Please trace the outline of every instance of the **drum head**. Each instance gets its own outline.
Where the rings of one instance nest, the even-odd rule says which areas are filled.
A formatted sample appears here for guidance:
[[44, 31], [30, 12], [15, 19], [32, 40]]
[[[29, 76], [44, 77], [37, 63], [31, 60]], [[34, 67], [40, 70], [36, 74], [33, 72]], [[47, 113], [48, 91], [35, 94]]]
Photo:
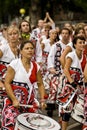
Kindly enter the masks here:
[[18, 123], [22, 125], [27, 128], [29, 128], [35, 130], [39, 130], [41, 127], [41, 130], [46, 130], [44, 129], [49, 130], [60, 130], [60, 125], [54, 120], [44, 115], [33, 113], [23, 113], [25, 114], [20, 114], [17, 118]]

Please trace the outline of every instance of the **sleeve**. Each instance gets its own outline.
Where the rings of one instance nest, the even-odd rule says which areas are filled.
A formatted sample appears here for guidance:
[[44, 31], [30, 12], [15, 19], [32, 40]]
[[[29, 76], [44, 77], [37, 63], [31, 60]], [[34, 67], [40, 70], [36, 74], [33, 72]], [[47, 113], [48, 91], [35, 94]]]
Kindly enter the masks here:
[[1, 53], [5, 53], [5, 52], [7, 48], [5, 44], [3, 44], [0, 46], [0, 50], [3, 52]]
[[73, 52], [69, 52], [66, 56], [67, 59], [68, 57], [72, 59], [72, 62], [74, 58], [75, 60], [75, 56]]
[[36, 62], [42, 62], [42, 51], [41, 46], [38, 40], [36, 43], [36, 53], [35, 51], [36, 58]]
[[71, 42], [66, 45], [67, 46], [71, 47], [72, 51], [74, 50], [73, 45], [73, 43]]
[[54, 68], [55, 57], [56, 51], [56, 44], [54, 45], [52, 45], [50, 52], [48, 56], [47, 63], [48, 69], [53, 68]]
[[13, 68], [16, 73], [17, 70], [18, 60], [16, 59], [17, 60], [12, 60], [10, 64], [8, 65]]

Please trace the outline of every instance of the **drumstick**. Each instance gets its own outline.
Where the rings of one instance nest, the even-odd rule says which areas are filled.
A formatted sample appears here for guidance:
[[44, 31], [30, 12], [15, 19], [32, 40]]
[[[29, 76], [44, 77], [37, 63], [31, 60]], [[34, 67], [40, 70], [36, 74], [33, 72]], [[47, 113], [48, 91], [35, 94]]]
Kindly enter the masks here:
[[32, 108], [41, 108], [39, 106], [33, 105], [32, 105], [20, 104], [21, 107], [25, 107]]
[[35, 106], [31, 105], [20, 104], [21, 107], [25, 107], [32, 108]]
[[[35, 106], [31, 105], [20, 104], [20, 107], [24, 107], [33, 108], [34, 107], [35, 108]], [[37, 112], [41, 113], [43, 112], [39, 109], [37, 110], [39, 111]], [[36, 107], [37, 108], [41, 108], [38, 106], [37, 106]]]

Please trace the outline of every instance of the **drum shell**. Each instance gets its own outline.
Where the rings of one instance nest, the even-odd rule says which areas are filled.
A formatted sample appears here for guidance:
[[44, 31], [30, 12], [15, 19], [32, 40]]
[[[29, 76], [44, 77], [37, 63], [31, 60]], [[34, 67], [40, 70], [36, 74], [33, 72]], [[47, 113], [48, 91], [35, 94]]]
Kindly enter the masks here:
[[73, 109], [71, 115], [71, 117], [80, 123], [82, 123], [83, 124], [85, 119], [84, 118], [84, 106], [83, 108], [84, 104], [83, 94], [80, 94], [78, 97]]
[[33, 113], [22, 113], [24, 114], [20, 114], [17, 118], [15, 128], [14, 130], [50, 130], [48, 129], [53, 130], [60, 130], [60, 125], [57, 123], [59, 122], [57, 122], [51, 118], [41, 114]]
[[35, 130], [33, 129], [28, 128], [24, 126], [22, 125], [24, 124], [19, 123], [18, 119], [16, 122], [15, 129], [13, 130]]

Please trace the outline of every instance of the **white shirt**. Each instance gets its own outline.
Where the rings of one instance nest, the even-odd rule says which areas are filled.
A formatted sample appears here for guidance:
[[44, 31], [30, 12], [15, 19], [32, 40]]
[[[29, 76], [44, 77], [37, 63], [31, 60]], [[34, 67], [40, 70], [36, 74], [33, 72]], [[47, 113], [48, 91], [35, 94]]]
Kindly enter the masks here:
[[8, 63], [10, 63], [12, 60], [18, 58], [16, 57], [15, 56], [11, 50], [9, 46], [9, 44], [4, 44], [0, 46], [0, 50], [2, 51], [3, 55], [0, 59], [0, 61], [4, 61]]
[[[28, 73], [27, 71], [26, 71], [22, 63], [20, 58], [18, 59], [16, 59], [12, 61], [9, 65], [10, 66], [14, 69], [15, 73], [14, 81], [19, 82], [28, 83], [30, 75], [31, 75], [33, 67], [34, 67], [32, 62], [31, 61], [31, 66]], [[40, 67], [37, 63], [37, 73], [38, 71], [40, 68]]]
[[56, 42], [58, 43], [52, 45], [50, 52], [48, 56], [48, 69], [52, 67], [53, 68], [54, 68], [55, 62], [55, 57], [57, 50], [56, 44], [60, 43], [58, 44], [60, 44], [62, 49], [61, 52], [62, 53], [66, 46], [65, 44], [64, 44], [60, 41]]
[[83, 58], [83, 56], [80, 60], [78, 57], [75, 51], [75, 50], [71, 52], [69, 52], [66, 56], [66, 58], [69, 57], [73, 60], [72, 61], [71, 67], [74, 68], [72, 67], [80, 69], [82, 71], [81, 67], [82, 69], [81, 64], [81, 62]]

